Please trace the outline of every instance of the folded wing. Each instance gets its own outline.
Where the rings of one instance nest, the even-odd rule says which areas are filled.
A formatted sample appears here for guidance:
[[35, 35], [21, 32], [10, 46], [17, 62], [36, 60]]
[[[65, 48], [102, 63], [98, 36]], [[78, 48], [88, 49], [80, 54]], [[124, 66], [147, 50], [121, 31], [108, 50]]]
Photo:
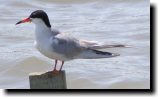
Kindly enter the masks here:
[[108, 48], [121, 47], [131, 47], [126, 45], [120, 44], [111, 44], [103, 43], [95, 41], [94, 41], [80, 40], [80, 44], [83, 46], [85, 46], [92, 49], [101, 49]]

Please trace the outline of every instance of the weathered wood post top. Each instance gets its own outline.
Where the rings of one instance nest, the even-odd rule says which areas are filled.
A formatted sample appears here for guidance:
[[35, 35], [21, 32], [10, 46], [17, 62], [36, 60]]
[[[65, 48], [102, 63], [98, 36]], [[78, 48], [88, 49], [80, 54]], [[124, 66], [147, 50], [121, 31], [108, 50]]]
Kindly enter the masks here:
[[29, 74], [30, 88], [31, 89], [65, 89], [67, 88], [66, 81], [65, 71], [63, 71], [65, 70], [61, 71], [57, 74], [52, 73], [54, 72], [39, 73], [33, 73]]

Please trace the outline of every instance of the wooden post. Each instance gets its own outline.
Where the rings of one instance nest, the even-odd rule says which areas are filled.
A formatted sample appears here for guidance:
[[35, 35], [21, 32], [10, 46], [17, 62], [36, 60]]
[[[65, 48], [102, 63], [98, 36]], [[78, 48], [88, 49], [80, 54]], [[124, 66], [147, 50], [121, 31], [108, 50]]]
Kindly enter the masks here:
[[67, 88], [66, 81], [65, 71], [60, 71], [59, 74], [53, 74], [52, 72], [40, 73], [42, 74], [33, 73], [29, 75], [30, 85], [30, 89], [65, 89]]

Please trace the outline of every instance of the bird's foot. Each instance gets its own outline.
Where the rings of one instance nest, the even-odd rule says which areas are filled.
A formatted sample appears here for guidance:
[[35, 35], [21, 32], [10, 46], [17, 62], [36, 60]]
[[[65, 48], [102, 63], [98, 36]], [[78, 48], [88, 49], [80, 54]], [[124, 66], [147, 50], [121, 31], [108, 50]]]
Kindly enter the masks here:
[[54, 74], [59, 74], [59, 71], [55, 69], [51, 72]]

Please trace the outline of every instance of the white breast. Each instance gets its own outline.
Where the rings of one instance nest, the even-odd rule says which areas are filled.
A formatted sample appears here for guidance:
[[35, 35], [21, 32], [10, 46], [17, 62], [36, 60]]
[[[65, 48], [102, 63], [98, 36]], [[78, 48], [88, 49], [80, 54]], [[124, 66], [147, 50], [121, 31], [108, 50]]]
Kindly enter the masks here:
[[64, 60], [64, 61], [67, 60], [64, 56], [58, 53], [54, 52], [53, 48], [51, 47], [54, 46], [51, 41], [51, 39], [54, 40], [52, 39], [54, 35], [51, 30], [50, 28], [42, 28], [41, 26], [41, 29], [39, 25], [37, 28], [36, 26], [36, 33], [35, 37], [36, 37], [35, 45], [38, 50], [44, 55], [49, 58], [53, 59]]

